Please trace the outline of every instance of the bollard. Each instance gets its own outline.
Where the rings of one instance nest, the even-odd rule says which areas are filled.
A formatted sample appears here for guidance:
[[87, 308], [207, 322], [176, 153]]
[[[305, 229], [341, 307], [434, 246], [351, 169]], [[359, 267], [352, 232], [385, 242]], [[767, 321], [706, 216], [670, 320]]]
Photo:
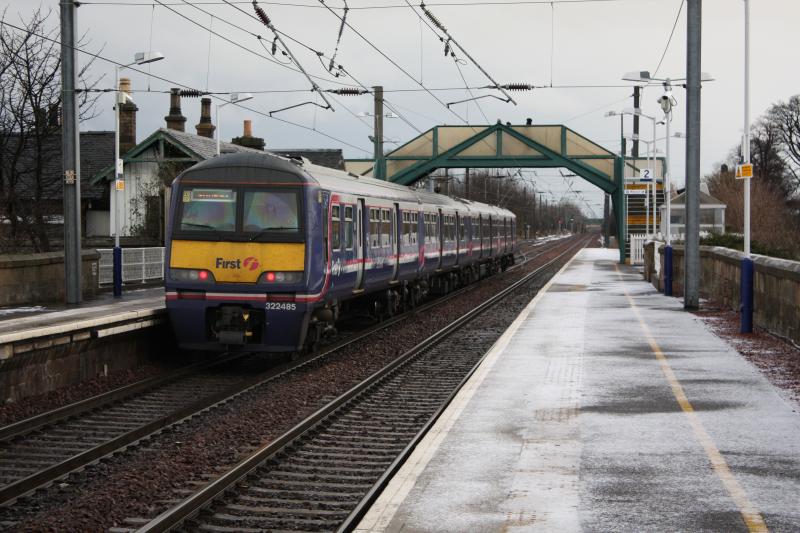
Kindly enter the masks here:
[[740, 288], [741, 314], [741, 322], [740, 333], [752, 333], [753, 329], [753, 293], [754, 271], [754, 264], [751, 258], [745, 256], [741, 263]]
[[673, 296], [673, 248], [669, 245], [664, 246], [664, 296]]
[[115, 246], [113, 249], [113, 296], [119, 299], [122, 295], [122, 252], [120, 246]]

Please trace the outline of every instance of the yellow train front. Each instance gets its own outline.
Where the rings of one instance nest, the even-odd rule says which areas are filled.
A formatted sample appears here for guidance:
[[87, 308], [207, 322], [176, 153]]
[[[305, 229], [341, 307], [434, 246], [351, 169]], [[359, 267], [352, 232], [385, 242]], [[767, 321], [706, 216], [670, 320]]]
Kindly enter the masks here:
[[165, 280], [167, 309], [179, 344], [182, 348], [220, 351], [230, 349], [279, 352], [295, 351], [302, 348], [316, 295], [321, 295], [326, 281], [323, 241], [311, 237], [322, 233], [321, 207], [318, 201], [319, 189], [296, 164], [289, 160], [264, 154], [239, 153], [224, 155], [199, 164], [182, 173], [173, 183], [168, 230]]

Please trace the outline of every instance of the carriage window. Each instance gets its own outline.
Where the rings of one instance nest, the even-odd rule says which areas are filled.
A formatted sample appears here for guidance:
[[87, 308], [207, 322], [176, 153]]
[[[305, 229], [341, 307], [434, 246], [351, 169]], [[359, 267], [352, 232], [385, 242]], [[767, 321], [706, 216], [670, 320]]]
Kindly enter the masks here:
[[390, 211], [386, 209], [381, 209], [381, 246], [385, 247], [390, 246], [391, 222], [390, 215]]
[[349, 250], [353, 248], [354, 223], [353, 222], [353, 206], [345, 206], [345, 222], [344, 226], [345, 234], [345, 248]]
[[375, 209], [369, 209], [370, 223], [370, 247], [375, 248], [379, 246], [380, 226], [380, 215], [379, 210]]
[[465, 220], [462, 216], [459, 219], [459, 241], [464, 242], [466, 239], [466, 229]]
[[402, 212], [402, 224], [401, 241], [403, 245], [410, 245], [411, 230], [410, 217], [408, 212]]
[[417, 244], [418, 234], [418, 213], [411, 213], [410, 216], [411, 220], [410, 229], [410, 236], [412, 244]]
[[332, 212], [331, 216], [332, 250], [339, 250], [341, 246], [340, 229], [341, 224], [340, 219], [340, 205], [332, 205]]
[[298, 196], [296, 192], [248, 191], [244, 195], [244, 211], [243, 228], [245, 232], [273, 231], [280, 232], [295, 232], [299, 230], [299, 215]]
[[182, 209], [180, 225], [180, 231], [234, 231], [236, 227], [236, 210], [237, 192], [231, 189], [219, 189], [196, 188], [192, 189], [184, 189], [182, 193]]

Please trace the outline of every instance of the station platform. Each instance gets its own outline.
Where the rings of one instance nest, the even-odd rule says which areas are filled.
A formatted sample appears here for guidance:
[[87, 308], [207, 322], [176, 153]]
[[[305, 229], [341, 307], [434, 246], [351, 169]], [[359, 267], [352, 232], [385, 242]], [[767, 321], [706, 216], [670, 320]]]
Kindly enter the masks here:
[[20, 313], [13, 313], [14, 309], [6, 310], [0, 317], [0, 359], [5, 359], [19, 353], [95, 338], [99, 338], [161, 324], [166, 321], [166, 314], [163, 286], [143, 289], [126, 291], [118, 301], [108, 294], [97, 299], [74, 306], [58, 306], [43, 308], [22, 308]]
[[475, 373], [366, 514], [356, 532], [669, 531], [799, 531], [800, 524], [800, 409], [694, 315], [683, 310], [681, 299], [660, 296], [632, 267], [618, 265], [616, 250], [584, 249], [542, 290], [491, 349]]

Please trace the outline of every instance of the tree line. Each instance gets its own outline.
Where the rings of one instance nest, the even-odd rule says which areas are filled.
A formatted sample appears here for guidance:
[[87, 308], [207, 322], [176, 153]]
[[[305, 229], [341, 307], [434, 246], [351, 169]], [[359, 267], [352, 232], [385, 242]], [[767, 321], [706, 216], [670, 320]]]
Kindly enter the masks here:
[[[751, 161], [753, 165], [753, 178], [751, 182], [751, 234], [754, 244], [754, 250], [759, 247], [763, 252], [800, 259], [800, 94], [776, 103], [755, 121], [750, 131]], [[733, 148], [725, 159], [717, 164], [715, 170], [705, 178], [711, 194], [726, 204], [726, 231], [738, 234], [743, 232], [744, 207], [742, 180], [735, 179], [735, 166], [743, 161], [741, 145]]]
[[446, 177], [441, 171], [433, 178], [440, 193], [506, 208], [517, 216], [517, 229], [520, 236], [524, 236], [527, 224], [530, 236], [555, 233], [560, 230], [578, 232], [584, 231], [587, 219], [577, 202], [567, 196], [557, 199], [545, 197], [539, 193], [517, 174], [512, 175], [492, 169], [470, 169], [468, 181], [463, 169], [458, 169]]
[[[61, 64], [58, 27], [50, 10], [36, 9], [28, 19], [9, 20], [7, 7], [0, 15], [0, 20], [21, 27], [21, 31], [4, 24], [0, 26], [0, 250], [5, 253], [24, 250], [50, 251], [61, 238], [62, 205], [61, 138], [60, 112], [62, 100], [60, 71]], [[78, 73], [83, 91], [78, 95], [79, 119], [83, 121], [94, 117], [97, 94], [86, 90], [94, 87], [99, 80], [88, 82], [85, 74], [93, 62], [89, 61], [82, 66]], [[78, 42], [79, 46], [87, 45], [85, 37]]]

